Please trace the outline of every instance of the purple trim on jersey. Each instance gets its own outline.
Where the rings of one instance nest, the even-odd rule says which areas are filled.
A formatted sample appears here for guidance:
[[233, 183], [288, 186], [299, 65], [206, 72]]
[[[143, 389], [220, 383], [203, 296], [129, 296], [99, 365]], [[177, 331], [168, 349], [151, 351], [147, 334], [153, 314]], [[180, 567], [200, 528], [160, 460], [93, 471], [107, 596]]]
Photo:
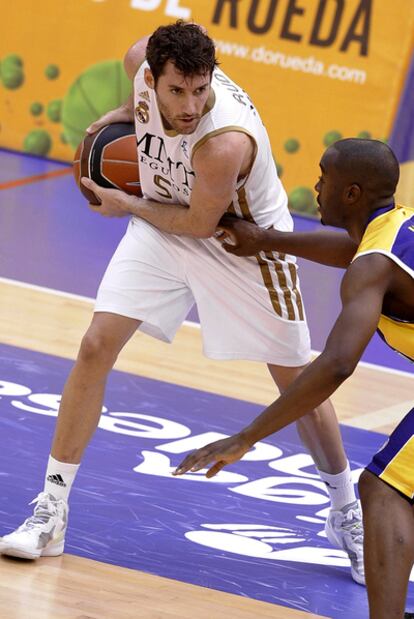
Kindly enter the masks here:
[[414, 434], [414, 407], [407, 414], [391, 434], [385, 446], [376, 453], [370, 463], [366, 468], [376, 475], [379, 476], [402, 448], [410, 439]]
[[[376, 332], [385, 344], [392, 350], [398, 354], [405, 359], [412, 363], [414, 363], [414, 357], [411, 357], [405, 354], [399, 350], [393, 347], [386, 339], [384, 335], [381, 331], [379, 327], [378, 326]], [[387, 316], [394, 321], [403, 323], [408, 324], [413, 324], [412, 322], [399, 320], [392, 316]]]
[[[391, 252], [410, 268], [414, 270], [414, 216], [404, 222], [401, 226], [391, 248]], [[410, 231], [410, 225], [412, 229]]]
[[368, 227], [369, 223], [381, 215], [385, 213], [394, 209], [395, 208], [395, 204], [394, 202], [389, 205], [384, 207], [379, 208], [373, 211], [370, 215], [368, 219], [367, 225]]

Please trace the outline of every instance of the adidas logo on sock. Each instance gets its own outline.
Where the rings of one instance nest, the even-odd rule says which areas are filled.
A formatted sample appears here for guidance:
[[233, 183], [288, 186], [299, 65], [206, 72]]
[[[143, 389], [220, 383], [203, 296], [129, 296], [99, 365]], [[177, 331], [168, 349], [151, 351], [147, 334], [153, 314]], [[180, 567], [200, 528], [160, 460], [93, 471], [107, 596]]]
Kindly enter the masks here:
[[58, 485], [64, 487], [68, 486], [67, 485], [60, 474], [55, 474], [57, 475], [50, 475], [47, 477], [47, 481]]

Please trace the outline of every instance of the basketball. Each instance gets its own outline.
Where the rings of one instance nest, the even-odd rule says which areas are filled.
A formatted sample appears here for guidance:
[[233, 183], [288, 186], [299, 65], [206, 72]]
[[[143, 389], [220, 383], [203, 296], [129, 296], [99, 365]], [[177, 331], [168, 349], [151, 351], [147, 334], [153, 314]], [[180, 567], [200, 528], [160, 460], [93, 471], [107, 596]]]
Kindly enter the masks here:
[[73, 171], [76, 182], [85, 198], [92, 204], [99, 205], [100, 201], [93, 193], [81, 184], [80, 179], [87, 176], [102, 187], [118, 189], [133, 195], [142, 196], [139, 175], [136, 136], [133, 123], [114, 123], [104, 127], [92, 135], [87, 135], [78, 146], [73, 163]]

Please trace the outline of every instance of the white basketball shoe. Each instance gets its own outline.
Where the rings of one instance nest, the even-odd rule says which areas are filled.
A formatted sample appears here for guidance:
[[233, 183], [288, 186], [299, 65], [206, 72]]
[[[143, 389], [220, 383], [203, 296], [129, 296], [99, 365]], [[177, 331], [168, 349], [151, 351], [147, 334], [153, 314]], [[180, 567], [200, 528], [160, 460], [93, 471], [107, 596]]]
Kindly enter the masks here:
[[34, 512], [32, 516], [25, 520], [23, 524], [13, 532], [0, 538], [0, 554], [27, 559], [36, 559], [42, 556], [57, 556], [63, 553], [68, 514], [68, 504], [62, 499], [57, 500], [50, 494], [42, 492], [30, 504], [35, 504]]
[[325, 526], [325, 532], [330, 543], [334, 546], [344, 550], [347, 553], [351, 563], [351, 573], [354, 580], [359, 584], [365, 585], [365, 578], [363, 554], [363, 532], [362, 515], [358, 500], [339, 511], [330, 510]]

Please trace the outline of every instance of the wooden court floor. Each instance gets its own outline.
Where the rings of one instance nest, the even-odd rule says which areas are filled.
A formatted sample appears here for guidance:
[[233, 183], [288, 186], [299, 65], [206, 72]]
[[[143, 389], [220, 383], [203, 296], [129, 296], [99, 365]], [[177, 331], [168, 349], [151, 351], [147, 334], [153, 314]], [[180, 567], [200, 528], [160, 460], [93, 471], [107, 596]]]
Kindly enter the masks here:
[[[34, 564], [5, 558], [0, 559], [0, 619], [182, 619], [199, 618], [258, 619], [268, 617], [274, 619], [316, 618], [317, 616], [148, 574], [67, 555], [57, 558], [40, 560]], [[275, 389], [264, 365], [247, 362], [215, 362], [202, 357], [200, 331], [196, 328], [183, 325], [173, 345], [167, 345], [137, 333], [119, 357], [116, 368], [131, 373], [265, 405], [274, 398]], [[92, 305], [89, 301], [0, 279], [0, 343], [71, 359], [75, 359], [80, 340], [90, 321]], [[388, 433], [412, 405], [413, 376], [361, 366], [333, 397], [340, 422], [357, 427]]]

